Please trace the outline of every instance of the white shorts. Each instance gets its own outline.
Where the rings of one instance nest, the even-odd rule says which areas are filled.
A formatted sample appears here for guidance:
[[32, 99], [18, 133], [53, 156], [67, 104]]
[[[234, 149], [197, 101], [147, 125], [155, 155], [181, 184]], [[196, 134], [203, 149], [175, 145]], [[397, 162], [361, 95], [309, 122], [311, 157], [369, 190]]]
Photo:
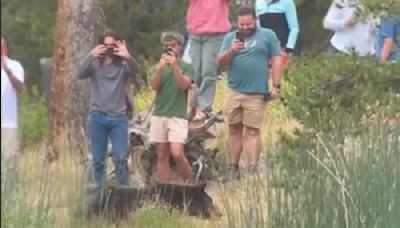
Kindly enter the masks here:
[[172, 117], [172, 118], [168, 117], [164, 117], [152, 116], [150, 124], [150, 143], [185, 143], [187, 139], [188, 135], [188, 121], [185, 119]]

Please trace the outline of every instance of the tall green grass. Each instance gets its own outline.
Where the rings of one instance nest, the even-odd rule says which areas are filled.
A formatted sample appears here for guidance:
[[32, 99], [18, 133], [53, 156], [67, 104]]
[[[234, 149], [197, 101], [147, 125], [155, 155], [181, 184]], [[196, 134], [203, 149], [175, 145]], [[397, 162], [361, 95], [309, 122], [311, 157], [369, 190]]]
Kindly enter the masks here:
[[44, 95], [41, 95], [37, 87], [32, 87], [29, 92], [25, 90], [20, 94], [19, 99], [18, 122], [19, 120], [19, 136], [20, 134], [22, 144], [20, 145], [24, 148], [39, 144], [44, 140], [47, 135], [48, 125], [48, 119], [46, 103]]
[[[283, 154], [281, 158], [276, 160], [274, 168], [269, 170], [269, 178], [248, 182], [247, 187], [241, 188], [243, 200], [225, 200], [223, 205], [228, 214], [226, 227], [271, 227], [284, 228], [288, 227], [323, 228], [391, 228], [400, 227], [400, 126], [390, 130], [377, 120], [367, 126], [358, 138], [352, 138], [356, 146], [346, 151], [340, 143], [341, 137], [336, 138], [322, 134], [317, 135], [315, 139], [303, 139], [307, 140], [316, 140], [313, 144], [301, 143], [297, 145], [296, 154], [291, 159], [285, 158], [286, 151], [278, 151], [277, 154]], [[344, 154], [344, 151], [355, 154]], [[280, 147], [281, 150], [289, 148]]]
[[54, 196], [52, 190], [55, 190], [50, 187], [49, 171], [44, 170], [40, 170], [41, 179], [34, 183], [35, 186], [30, 185], [25, 178], [21, 178], [20, 174], [15, 170], [4, 168], [8, 165], [2, 162], [1, 189], [1, 227], [45, 227], [55, 219], [50, 216], [50, 203]]

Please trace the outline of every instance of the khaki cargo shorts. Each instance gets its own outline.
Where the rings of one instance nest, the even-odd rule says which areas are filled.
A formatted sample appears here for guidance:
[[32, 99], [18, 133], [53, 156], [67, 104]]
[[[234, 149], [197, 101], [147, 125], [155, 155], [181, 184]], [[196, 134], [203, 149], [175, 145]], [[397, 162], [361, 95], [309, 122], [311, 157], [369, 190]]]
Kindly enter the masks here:
[[257, 129], [261, 128], [263, 122], [266, 105], [263, 95], [256, 94], [254, 95], [241, 93], [227, 87], [225, 91], [225, 97], [224, 112], [227, 118], [228, 124], [231, 125], [241, 123], [246, 126]]
[[173, 117], [164, 117], [152, 116], [150, 124], [150, 143], [185, 143], [187, 139], [188, 135], [188, 121], [185, 119]]

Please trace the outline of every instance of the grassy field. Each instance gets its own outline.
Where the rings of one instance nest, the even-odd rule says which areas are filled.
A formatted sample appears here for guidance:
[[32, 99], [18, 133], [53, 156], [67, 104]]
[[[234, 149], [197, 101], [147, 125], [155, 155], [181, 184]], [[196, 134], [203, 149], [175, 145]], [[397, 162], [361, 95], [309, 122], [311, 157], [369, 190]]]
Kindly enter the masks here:
[[[223, 185], [214, 183], [210, 192], [222, 216], [206, 220], [190, 217], [178, 212], [170, 212], [157, 205], [146, 205], [124, 221], [115, 224], [106, 218], [100, 219], [95, 223], [89, 224], [83, 219], [82, 208], [84, 186], [82, 185], [84, 169], [79, 156], [68, 151], [63, 151], [59, 161], [49, 165], [45, 161], [45, 147], [40, 145], [26, 149], [19, 160], [20, 177], [18, 186], [2, 176], [1, 227], [151, 227], [252, 227], [301, 227], [308, 228], [343, 227], [360, 228], [364, 227], [391, 228], [400, 227], [399, 217], [400, 213], [400, 128], [387, 129], [377, 121], [371, 122], [360, 137], [352, 140], [355, 146], [346, 150], [358, 156], [346, 156], [342, 154], [343, 148], [335, 139], [322, 134], [315, 139], [305, 139], [294, 148], [286, 147], [278, 142], [280, 131], [290, 133], [299, 125], [288, 114], [284, 106], [275, 101], [268, 107], [262, 133], [264, 143], [265, 163], [266, 170], [257, 178], [251, 178]], [[139, 109], [146, 107], [153, 98], [149, 91], [135, 101]], [[216, 97], [215, 110], [222, 108], [224, 86], [220, 81], [218, 87], [218, 93]], [[222, 129], [216, 143], [223, 151], [226, 134]], [[316, 142], [315, 146], [309, 147], [308, 141]], [[223, 159], [227, 156], [222, 152], [219, 156]]]

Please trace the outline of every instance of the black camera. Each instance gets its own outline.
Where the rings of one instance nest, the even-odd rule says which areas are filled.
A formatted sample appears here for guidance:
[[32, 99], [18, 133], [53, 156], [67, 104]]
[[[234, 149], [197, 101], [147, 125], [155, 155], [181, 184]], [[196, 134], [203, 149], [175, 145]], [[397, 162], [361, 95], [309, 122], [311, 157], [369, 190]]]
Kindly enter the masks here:
[[240, 42], [244, 43], [245, 37], [243, 34], [238, 31], [236, 33], [236, 40], [237, 38]]

